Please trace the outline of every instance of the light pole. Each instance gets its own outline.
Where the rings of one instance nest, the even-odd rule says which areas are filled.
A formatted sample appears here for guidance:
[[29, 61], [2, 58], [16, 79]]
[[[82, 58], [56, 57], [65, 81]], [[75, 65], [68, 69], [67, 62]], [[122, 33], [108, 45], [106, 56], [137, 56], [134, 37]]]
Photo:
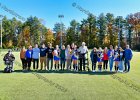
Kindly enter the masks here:
[[0, 18], [1, 26], [1, 49], [2, 47], [2, 18], [5, 16], [1, 15], [0, 14]]
[[120, 47], [120, 28], [121, 30], [120, 25], [120, 19], [123, 17], [121, 16], [116, 17], [119, 19], [118, 28], [119, 32], [118, 30], [118, 47]]
[[60, 18], [60, 23], [61, 21], [60, 28], [60, 32], [61, 36], [60, 39], [61, 37], [60, 42], [61, 40], [60, 44], [60, 47], [62, 47], [62, 41], [63, 43], [62, 38], [63, 28], [62, 24], [63, 26], [62, 22], [62, 18], [64, 18], [64, 15], [58, 15], [58, 18]]

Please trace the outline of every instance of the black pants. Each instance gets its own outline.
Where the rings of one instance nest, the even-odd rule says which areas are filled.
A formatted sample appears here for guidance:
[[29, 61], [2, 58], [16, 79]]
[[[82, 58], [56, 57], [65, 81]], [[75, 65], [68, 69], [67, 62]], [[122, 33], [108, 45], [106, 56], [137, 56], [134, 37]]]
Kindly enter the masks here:
[[96, 63], [98, 62], [92, 62], [92, 70], [96, 70]]
[[32, 58], [28, 58], [26, 59], [27, 63], [28, 70], [30, 70]]
[[25, 69], [27, 68], [27, 63], [26, 59], [22, 58], [21, 57], [22, 64], [22, 68]]
[[39, 61], [39, 59], [33, 59], [33, 69], [38, 69]]
[[108, 68], [108, 60], [104, 60], [103, 65], [104, 70]]
[[64, 70], [65, 66], [65, 58], [61, 58], [61, 70]]
[[78, 59], [80, 60], [80, 71], [82, 71], [82, 66], [83, 64], [83, 69], [85, 72], [85, 57], [83, 58]]

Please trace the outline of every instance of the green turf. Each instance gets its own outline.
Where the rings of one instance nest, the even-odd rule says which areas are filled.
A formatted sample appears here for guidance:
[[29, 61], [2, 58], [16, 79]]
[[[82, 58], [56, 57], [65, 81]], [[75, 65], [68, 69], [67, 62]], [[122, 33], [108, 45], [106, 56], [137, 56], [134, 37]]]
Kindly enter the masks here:
[[[140, 62], [140, 53], [136, 52], [135, 51], [133, 59], [131, 63], [132, 64], [131, 71], [130, 73], [121, 74], [119, 73], [116, 74], [114, 73], [105, 72], [101, 73], [90, 73], [86, 72], [78, 73], [62, 71], [58, 72], [51, 71], [53, 72], [40, 71], [36, 72], [32, 71], [33, 72], [23, 73], [21, 70], [20, 72], [21, 66], [15, 64], [15, 69], [17, 70], [13, 73], [9, 74], [2, 73], [2, 71], [0, 73], [0, 100], [140, 100], [140, 66], [139, 68]], [[2, 54], [7, 53], [3, 51], [2, 51], [0, 55], [0, 60], [1, 58], [0, 65], [1, 63], [0, 70], [2, 70], [3, 70], [4, 66], [2, 59]], [[16, 57], [16, 62], [20, 62], [19, 56], [19, 52], [13, 52]], [[119, 77], [120, 79], [124, 81], [121, 81], [117, 78], [113, 78], [115, 77]]]

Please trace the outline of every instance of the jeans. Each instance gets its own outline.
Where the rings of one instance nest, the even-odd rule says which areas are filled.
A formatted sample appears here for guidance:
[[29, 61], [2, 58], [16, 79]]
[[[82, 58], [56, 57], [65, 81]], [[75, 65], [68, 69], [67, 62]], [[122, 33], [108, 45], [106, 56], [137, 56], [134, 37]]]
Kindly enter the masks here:
[[[130, 71], [130, 61], [127, 59], [125, 59], [125, 71]], [[127, 67], [128, 67], [128, 68], [127, 69]]]
[[122, 71], [123, 71], [124, 61], [119, 61], [119, 65], [117, 66], [119, 66], [119, 70]]
[[39, 63], [39, 59], [33, 59], [33, 69], [38, 69]]
[[110, 60], [109, 61], [110, 71], [112, 71], [113, 65], [113, 57], [112, 57], [108, 59]]
[[[50, 70], [51, 69], [52, 71], [53, 65], [53, 58], [47, 58], [47, 69]], [[49, 63], [51, 60], [51, 68], [49, 67]]]

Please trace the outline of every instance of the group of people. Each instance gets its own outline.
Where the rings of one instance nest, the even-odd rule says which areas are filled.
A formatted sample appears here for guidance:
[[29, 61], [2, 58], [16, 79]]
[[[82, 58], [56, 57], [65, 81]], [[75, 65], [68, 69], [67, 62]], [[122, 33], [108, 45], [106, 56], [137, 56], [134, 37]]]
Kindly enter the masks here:
[[110, 72], [114, 71], [113, 70], [113, 64], [114, 66], [115, 72], [129, 72], [130, 70], [130, 62], [133, 56], [132, 51], [129, 47], [129, 45], [126, 46], [125, 50], [124, 50], [120, 47], [116, 46], [113, 50], [113, 46], [111, 45], [110, 44], [110, 48], [109, 50], [106, 46], [103, 51], [101, 47], [97, 50], [97, 48], [94, 48], [91, 53], [90, 56], [92, 63], [92, 70], [94, 73], [96, 69], [96, 65], [98, 61], [98, 71], [102, 71], [102, 67], [103, 65], [103, 70], [105, 70], [105, 72], [108, 68], [108, 63], [109, 61]]
[[[73, 67], [74, 71], [80, 71], [84, 70], [85, 72], [85, 56], [87, 52], [88, 54], [88, 49], [86, 45], [85, 47], [85, 42], [83, 42], [81, 47], [77, 48], [77, 44], [76, 46], [73, 42], [72, 45], [67, 45], [66, 49], [64, 45], [62, 45], [61, 50], [57, 44], [55, 48], [53, 48], [51, 43], [50, 42], [46, 48], [45, 44], [42, 44], [41, 48], [38, 47], [38, 44], [35, 44], [35, 46], [33, 49], [32, 46], [29, 46], [29, 47], [26, 51], [25, 47], [22, 48], [20, 52], [20, 58], [22, 62], [22, 63], [23, 70], [31, 70], [31, 64], [33, 61], [33, 68], [34, 70], [38, 70], [39, 66], [39, 58], [40, 60], [40, 70], [43, 70], [43, 67], [46, 70], [54, 70], [52, 69], [59, 70], [64, 70], [66, 65], [66, 69], [68, 70], [72, 70], [72, 65], [73, 63]], [[78, 60], [80, 60], [80, 66], [78, 69]], [[83, 68], [82, 70], [82, 66], [83, 64]]]
[[[33, 70], [38, 70], [40, 65], [40, 70], [53, 70], [53, 69], [57, 71], [59, 70], [63, 70], [67, 69], [68, 70], [81, 71], [85, 71], [86, 69], [86, 63], [85, 63], [87, 59], [86, 54], [88, 54], [88, 49], [84, 41], [82, 44], [79, 48], [73, 42], [71, 45], [67, 45], [66, 49], [64, 44], [60, 49], [58, 45], [57, 44], [55, 48], [53, 48], [51, 43], [48, 44], [48, 46], [46, 46], [43, 43], [39, 49], [38, 44], [35, 44], [35, 47], [29, 46], [27, 50], [23, 47], [20, 52], [20, 58], [22, 62], [22, 65], [23, 71], [30, 70], [31, 70], [31, 66], [33, 61]], [[110, 45], [110, 48], [105, 47], [103, 51], [101, 47], [98, 49], [94, 47], [90, 54], [90, 58], [92, 63], [92, 72], [99, 71], [100, 73], [103, 69], [104, 71], [108, 70], [108, 62], [109, 64], [110, 70], [112, 73], [113, 69], [113, 65], [114, 65], [115, 71], [118, 72], [129, 72], [130, 70], [130, 62], [133, 56], [132, 51], [129, 47], [129, 45], [127, 45], [125, 50], [124, 50], [120, 47], [115, 46], [114, 50], [112, 45]], [[98, 70], [96, 70], [96, 67], [98, 63]], [[10, 52], [11, 55], [11, 51], [9, 51], [8, 55], [7, 53], [8, 57]], [[4, 59], [5, 60], [6, 59], [6, 55], [5, 55]], [[12, 57], [14, 56], [13, 54]], [[13, 60], [14, 61], [15, 57]], [[65, 67], [66, 65], [66, 69]], [[40, 64], [39, 63], [40, 61]]]

